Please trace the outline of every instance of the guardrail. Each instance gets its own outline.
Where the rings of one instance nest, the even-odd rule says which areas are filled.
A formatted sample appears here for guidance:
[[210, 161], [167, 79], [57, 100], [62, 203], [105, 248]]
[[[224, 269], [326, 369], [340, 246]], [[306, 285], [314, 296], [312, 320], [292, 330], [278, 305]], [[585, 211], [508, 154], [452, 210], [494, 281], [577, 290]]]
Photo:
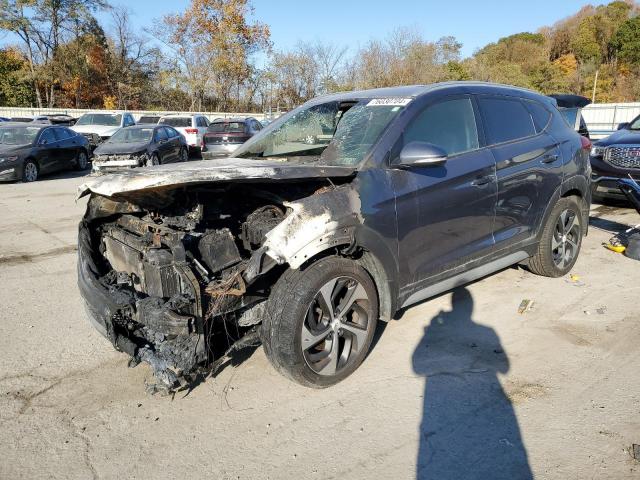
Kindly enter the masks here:
[[619, 123], [629, 122], [640, 114], [640, 102], [632, 103], [596, 104], [589, 105], [582, 110], [583, 117], [592, 137], [596, 139], [605, 137], [616, 131]]

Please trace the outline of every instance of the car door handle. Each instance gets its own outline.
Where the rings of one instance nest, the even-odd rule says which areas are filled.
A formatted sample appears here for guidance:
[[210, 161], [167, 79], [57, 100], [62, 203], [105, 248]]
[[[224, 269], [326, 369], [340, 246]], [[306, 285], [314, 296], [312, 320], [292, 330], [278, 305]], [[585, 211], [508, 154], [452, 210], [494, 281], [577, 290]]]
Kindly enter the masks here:
[[559, 156], [556, 154], [551, 154], [543, 157], [541, 161], [544, 164], [548, 164], [553, 163], [559, 159]]
[[490, 183], [494, 180], [494, 178], [491, 174], [487, 176], [479, 177], [477, 178], [473, 181], [471, 183], [472, 186], [479, 187], [486, 185]]

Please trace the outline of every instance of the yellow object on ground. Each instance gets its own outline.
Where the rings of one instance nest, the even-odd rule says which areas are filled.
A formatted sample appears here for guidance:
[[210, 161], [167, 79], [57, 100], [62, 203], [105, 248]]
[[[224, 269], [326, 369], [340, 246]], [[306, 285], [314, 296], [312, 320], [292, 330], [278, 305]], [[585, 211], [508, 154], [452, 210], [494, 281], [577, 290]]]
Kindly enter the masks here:
[[626, 247], [622, 245], [613, 245], [609, 243], [605, 244], [604, 243], [605, 249], [606, 248], [617, 253], [622, 253], [625, 251]]

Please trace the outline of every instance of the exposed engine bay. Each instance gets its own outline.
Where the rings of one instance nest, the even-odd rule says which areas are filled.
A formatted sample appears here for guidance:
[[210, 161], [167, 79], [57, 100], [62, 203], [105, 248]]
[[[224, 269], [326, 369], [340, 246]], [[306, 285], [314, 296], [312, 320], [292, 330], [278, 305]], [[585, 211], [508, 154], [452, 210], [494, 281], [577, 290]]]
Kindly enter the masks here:
[[142, 361], [150, 364], [157, 379], [170, 390], [189, 383], [197, 375], [206, 372], [232, 349], [259, 341], [259, 325], [266, 312], [266, 303], [272, 285], [285, 268], [298, 268], [317, 251], [334, 248], [347, 249], [353, 242], [353, 229], [360, 222], [359, 201], [346, 179], [317, 178], [298, 182], [268, 183], [223, 183], [154, 190], [110, 197], [92, 194], [79, 232], [79, 284], [91, 319], [116, 348], [129, 354], [134, 365]]

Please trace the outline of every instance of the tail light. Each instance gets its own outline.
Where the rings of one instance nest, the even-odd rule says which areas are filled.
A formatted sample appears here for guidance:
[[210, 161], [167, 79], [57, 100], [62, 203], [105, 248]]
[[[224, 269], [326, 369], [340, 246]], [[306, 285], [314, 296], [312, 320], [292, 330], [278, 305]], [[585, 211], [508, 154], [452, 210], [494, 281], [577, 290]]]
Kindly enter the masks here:
[[195, 128], [186, 128], [185, 131], [185, 133], [190, 134], [197, 134], [198, 132], [199, 131]]
[[584, 136], [580, 136], [581, 142], [581, 148], [590, 152], [592, 147], [592, 143], [590, 139]]

